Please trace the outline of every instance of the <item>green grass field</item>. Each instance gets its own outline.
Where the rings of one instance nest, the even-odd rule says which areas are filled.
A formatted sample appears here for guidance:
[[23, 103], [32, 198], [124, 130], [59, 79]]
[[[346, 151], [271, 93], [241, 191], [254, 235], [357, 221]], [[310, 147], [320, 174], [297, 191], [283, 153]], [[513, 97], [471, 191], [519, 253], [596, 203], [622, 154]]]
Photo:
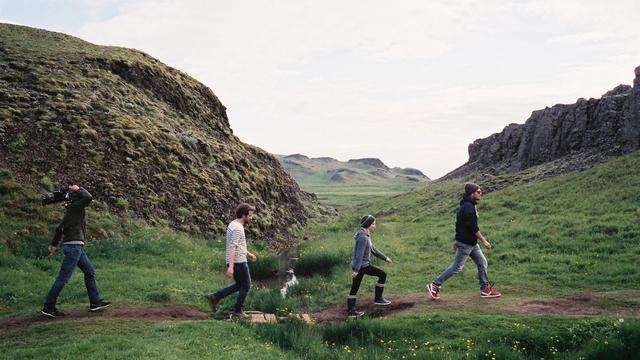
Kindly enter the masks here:
[[[442, 288], [442, 306], [418, 306], [413, 311], [397, 317], [364, 319], [338, 323], [309, 325], [293, 320], [278, 324], [255, 325], [223, 321], [154, 322], [139, 320], [95, 319], [47, 322], [1, 334], [0, 345], [7, 358], [268, 358], [328, 358], [541, 359], [632, 359], [640, 349], [640, 322], [636, 316], [616, 313], [617, 309], [638, 310], [640, 298], [623, 294], [640, 288], [640, 272], [636, 264], [640, 254], [640, 153], [635, 153], [586, 170], [530, 183], [515, 185], [486, 194], [479, 206], [480, 228], [494, 247], [484, 252], [489, 262], [489, 276], [504, 296], [498, 299], [479, 299], [475, 267], [470, 261], [462, 272], [449, 280]], [[276, 289], [253, 287], [246, 308], [272, 312], [312, 312], [343, 302], [350, 286], [349, 266], [354, 234], [360, 215], [395, 208], [395, 213], [380, 217], [372, 241], [395, 262], [391, 265], [376, 262], [389, 273], [385, 295], [400, 297], [424, 292], [424, 286], [450, 264], [455, 209], [461, 184], [454, 182], [434, 183], [409, 193], [384, 194], [384, 189], [326, 189], [321, 198], [325, 203], [338, 205], [341, 215], [331, 223], [311, 225], [304, 231], [309, 239], [299, 246], [297, 274], [305, 274], [286, 300], [281, 298]], [[89, 212], [90, 232], [96, 234], [85, 249], [96, 267], [99, 291], [116, 306], [152, 306], [176, 304], [207, 311], [202, 295], [228, 283], [223, 274], [224, 240], [194, 238], [168, 230], [134, 223], [123, 223], [98, 206]], [[62, 211], [56, 208], [40, 208], [36, 199], [13, 184], [9, 174], [4, 173], [0, 185], [0, 284], [0, 317], [35, 315], [39, 309], [60, 265], [61, 255], [47, 256], [45, 247]], [[585, 293], [619, 294], [596, 303], [604, 315], [527, 315], [504, 310], [524, 302]], [[79, 270], [58, 299], [62, 309], [86, 308], [86, 295]], [[265, 277], [278, 266], [276, 257], [259, 246], [259, 262], [251, 265], [254, 277]], [[359, 296], [372, 297], [374, 279], [365, 277]], [[225, 299], [221, 308], [229, 310], [233, 299]]]

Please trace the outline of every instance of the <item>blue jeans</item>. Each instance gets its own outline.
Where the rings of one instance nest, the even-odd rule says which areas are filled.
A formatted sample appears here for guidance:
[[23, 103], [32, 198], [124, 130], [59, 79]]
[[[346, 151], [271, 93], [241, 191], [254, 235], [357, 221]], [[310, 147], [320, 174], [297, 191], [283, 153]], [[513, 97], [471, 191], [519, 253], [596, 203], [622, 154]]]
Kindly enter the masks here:
[[247, 262], [233, 264], [234, 271], [233, 275], [235, 283], [214, 293], [214, 295], [217, 299], [221, 299], [237, 291], [238, 291], [236, 302], [234, 306], [234, 311], [241, 312], [243, 307], [244, 302], [251, 287], [251, 278], [249, 268]]
[[59, 295], [63, 288], [71, 277], [75, 269], [76, 265], [83, 271], [85, 284], [89, 298], [91, 304], [99, 303], [100, 298], [95, 279], [95, 271], [89, 259], [85, 253], [82, 245], [63, 245], [64, 258], [58, 275], [46, 298], [44, 307], [50, 309], [55, 306]]
[[478, 277], [480, 288], [483, 291], [489, 284], [487, 272], [488, 263], [478, 243], [474, 246], [457, 241], [455, 243], [457, 248], [454, 260], [451, 264], [437, 279], [433, 281], [434, 284], [440, 286], [449, 278], [463, 269], [465, 263], [470, 256], [475, 263], [478, 270]]

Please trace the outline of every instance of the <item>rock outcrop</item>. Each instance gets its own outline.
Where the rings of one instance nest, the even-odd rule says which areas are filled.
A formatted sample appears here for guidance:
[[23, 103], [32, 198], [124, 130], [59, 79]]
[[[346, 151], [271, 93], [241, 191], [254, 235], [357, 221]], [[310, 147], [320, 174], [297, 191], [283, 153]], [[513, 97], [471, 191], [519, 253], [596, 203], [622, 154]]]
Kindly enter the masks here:
[[376, 168], [388, 170], [390, 169], [379, 159], [375, 158], [362, 158], [360, 159], [352, 159], [348, 160], [348, 163], [354, 165], [363, 165], [370, 166]]
[[469, 145], [469, 161], [442, 178], [473, 177], [519, 171], [548, 162], [560, 163], [565, 171], [585, 168], [610, 158], [631, 152], [640, 148], [640, 66], [635, 71], [634, 86], [620, 85], [608, 92], [598, 99], [580, 99], [573, 105], [560, 104], [533, 112], [530, 118], [522, 125], [510, 124], [500, 133], [494, 134], [487, 138], [477, 140]]

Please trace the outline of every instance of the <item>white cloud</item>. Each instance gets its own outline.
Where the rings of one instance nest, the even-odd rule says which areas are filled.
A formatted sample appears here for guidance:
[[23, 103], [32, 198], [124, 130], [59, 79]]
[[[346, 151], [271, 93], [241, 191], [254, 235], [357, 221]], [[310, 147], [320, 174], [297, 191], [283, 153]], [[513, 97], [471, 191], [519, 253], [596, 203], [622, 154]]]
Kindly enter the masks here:
[[640, 26], [634, 19], [639, 10], [636, 2], [528, 1], [405, 1], [391, 4], [387, 1], [338, 2], [291, 1], [251, 2], [144, 0], [120, 4], [106, 0], [109, 6], [118, 6], [117, 16], [84, 25], [77, 35], [92, 42], [138, 48], [186, 72], [211, 87], [227, 107], [231, 125], [242, 140], [277, 153], [305, 153], [309, 155], [347, 158], [377, 156], [392, 166], [417, 167], [436, 178], [466, 161], [468, 143], [500, 130], [510, 122], [524, 122], [533, 110], [559, 103], [571, 103], [579, 97], [597, 97], [619, 83], [631, 83], [634, 67], [640, 64]]

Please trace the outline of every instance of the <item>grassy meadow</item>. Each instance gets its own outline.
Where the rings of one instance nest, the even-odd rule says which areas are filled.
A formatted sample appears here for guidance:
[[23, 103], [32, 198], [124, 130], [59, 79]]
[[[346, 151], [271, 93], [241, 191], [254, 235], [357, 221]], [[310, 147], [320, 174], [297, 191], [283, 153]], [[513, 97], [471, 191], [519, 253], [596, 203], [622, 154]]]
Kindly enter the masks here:
[[[640, 271], [636, 264], [640, 254], [640, 153], [636, 152], [581, 172], [506, 187], [487, 193], [478, 206], [481, 229], [494, 248], [484, 251], [489, 263], [489, 277], [504, 295], [497, 299], [480, 299], [474, 263], [468, 262], [464, 270], [443, 285], [441, 303], [423, 302], [402, 316], [310, 325], [292, 319], [280, 324], [253, 325], [242, 322], [217, 321], [155, 322], [140, 320], [91, 319], [47, 322], [1, 334], [0, 345], [6, 358], [90, 358], [109, 359], [132, 358], [307, 358], [546, 359], [632, 359], [640, 349], [640, 322], [637, 317], [617, 314], [614, 309], [638, 309], [640, 297], [624, 295], [640, 288]], [[255, 285], [248, 297], [246, 309], [280, 313], [317, 311], [343, 302], [350, 286], [349, 263], [358, 219], [363, 214], [385, 211], [372, 238], [376, 246], [395, 261], [392, 265], [375, 262], [389, 273], [385, 292], [390, 298], [424, 294], [424, 285], [438, 275], [453, 260], [451, 248], [460, 183], [449, 181], [430, 184], [408, 193], [379, 189], [325, 189], [321, 201], [338, 206], [341, 215], [328, 223], [309, 225], [301, 235], [296, 271], [300, 281], [284, 300], [277, 290], [261, 286], [261, 280], [278, 268], [278, 258], [257, 243], [248, 246], [258, 250], [259, 261], [251, 266]], [[124, 223], [97, 203], [89, 211], [90, 242], [85, 248], [97, 271], [98, 286], [103, 296], [119, 306], [185, 305], [205, 312], [207, 308], [202, 295], [228, 283], [223, 274], [224, 238], [195, 238], [181, 233], [137, 223]], [[7, 172], [0, 173], [0, 316], [4, 318], [37, 314], [59, 267], [62, 255], [47, 256], [46, 247], [62, 211], [54, 206], [41, 208], [37, 197], [18, 186]], [[596, 304], [609, 315], [582, 315], [524, 314], [506, 310], [525, 302], [585, 293], [614, 294]], [[86, 308], [88, 304], [80, 270], [76, 272], [59, 299], [61, 310]], [[366, 276], [359, 293], [360, 298], [372, 297], [375, 280]], [[234, 299], [225, 299], [220, 306], [228, 312]]]

